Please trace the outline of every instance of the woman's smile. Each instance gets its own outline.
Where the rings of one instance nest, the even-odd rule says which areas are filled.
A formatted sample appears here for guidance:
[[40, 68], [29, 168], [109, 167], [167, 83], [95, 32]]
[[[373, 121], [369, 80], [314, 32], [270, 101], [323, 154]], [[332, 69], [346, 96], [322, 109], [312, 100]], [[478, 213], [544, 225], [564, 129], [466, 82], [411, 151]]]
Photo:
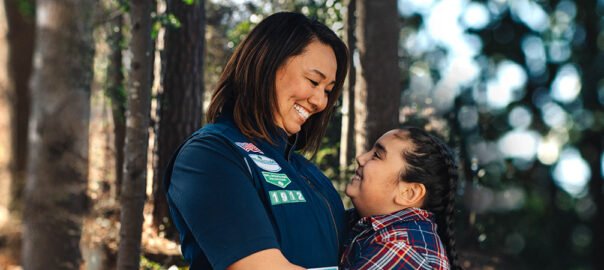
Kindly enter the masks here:
[[304, 121], [310, 117], [311, 115], [311, 113], [300, 105], [296, 104], [295, 103], [293, 107], [297, 113], [301, 116]]

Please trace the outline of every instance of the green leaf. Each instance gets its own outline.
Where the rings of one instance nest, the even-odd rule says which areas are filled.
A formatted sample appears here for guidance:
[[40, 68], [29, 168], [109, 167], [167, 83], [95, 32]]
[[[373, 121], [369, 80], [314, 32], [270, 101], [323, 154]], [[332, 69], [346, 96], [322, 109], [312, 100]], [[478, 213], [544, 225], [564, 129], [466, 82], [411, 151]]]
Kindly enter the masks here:
[[151, 32], [151, 36], [154, 41], [157, 37], [162, 27], [162, 25], [160, 21], [155, 21], [152, 26]]
[[24, 17], [28, 19], [34, 19], [36, 11], [35, 13], [36, 8], [35, 4], [33, 0], [18, 0], [17, 4], [17, 8], [20, 14]]
[[171, 13], [167, 15], [167, 25], [171, 27], [179, 28], [181, 27], [181, 23], [180, 20], [173, 14]]

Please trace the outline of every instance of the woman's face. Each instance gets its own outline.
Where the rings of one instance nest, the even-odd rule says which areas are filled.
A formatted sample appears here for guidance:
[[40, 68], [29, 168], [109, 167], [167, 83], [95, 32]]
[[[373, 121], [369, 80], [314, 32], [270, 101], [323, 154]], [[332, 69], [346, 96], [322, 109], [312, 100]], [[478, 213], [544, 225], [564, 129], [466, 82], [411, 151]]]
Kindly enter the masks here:
[[314, 114], [321, 112], [326, 108], [328, 101], [328, 96], [334, 87], [337, 68], [337, 63], [333, 48], [318, 41], [312, 41], [305, 49], [302, 54], [289, 58], [285, 62], [276, 72], [275, 87], [277, 103], [277, 110], [274, 114], [276, 125], [284, 130], [289, 136], [297, 133], [301, 130], [301, 126]]

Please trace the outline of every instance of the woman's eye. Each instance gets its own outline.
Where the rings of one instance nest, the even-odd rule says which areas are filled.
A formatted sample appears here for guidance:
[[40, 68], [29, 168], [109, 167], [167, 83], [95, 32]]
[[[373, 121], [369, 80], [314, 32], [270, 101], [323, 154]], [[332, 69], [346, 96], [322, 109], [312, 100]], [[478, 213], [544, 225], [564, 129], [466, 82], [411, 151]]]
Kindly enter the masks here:
[[325, 94], [327, 95], [331, 94], [332, 90], [326, 90], [328, 89], [324, 90]]
[[374, 152], [373, 155], [374, 158], [380, 159], [380, 158], [377, 152]]
[[318, 82], [314, 81], [310, 79], [309, 80], [313, 86], [316, 86], [314, 87], [318, 86]]

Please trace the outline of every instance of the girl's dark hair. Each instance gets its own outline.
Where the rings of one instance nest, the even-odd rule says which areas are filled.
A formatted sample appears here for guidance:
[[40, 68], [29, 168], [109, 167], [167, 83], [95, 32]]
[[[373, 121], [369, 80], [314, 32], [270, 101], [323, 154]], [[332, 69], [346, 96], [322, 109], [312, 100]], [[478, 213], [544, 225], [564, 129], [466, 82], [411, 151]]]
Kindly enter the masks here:
[[395, 134], [398, 138], [412, 141], [413, 147], [409, 150], [402, 153], [404, 159], [408, 165], [401, 173], [401, 180], [408, 182], [420, 183], [424, 185], [426, 189], [426, 194], [422, 208], [432, 212], [435, 214], [438, 233], [446, 248], [447, 255], [452, 269], [462, 269], [459, 263], [455, 246], [456, 244], [454, 236], [454, 214], [455, 197], [458, 179], [458, 172], [454, 155], [449, 147], [439, 138], [421, 129], [413, 127], [403, 127]]
[[278, 108], [275, 90], [276, 71], [291, 57], [302, 54], [307, 45], [316, 40], [332, 48], [336, 57], [337, 65], [335, 84], [332, 92], [329, 96], [325, 110], [310, 117], [303, 126], [299, 134], [297, 148], [309, 152], [316, 152], [327, 127], [328, 122], [334, 110], [334, 105], [341, 93], [348, 66], [348, 50], [344, 43], [326, 26], [299, 13], [281, 12], [269, 16], [258, 24], [237, 47], [226, 65], [213, 94], [207, 114], [207, 121], [213, 123], [225, 108], [231, 109], [225, 104], [233, 104], [232, 112], [235, 123], [242, 133], [249, 138], [261, 138], [273, 142], [269, 132], [276, 129], [273, 112]]

